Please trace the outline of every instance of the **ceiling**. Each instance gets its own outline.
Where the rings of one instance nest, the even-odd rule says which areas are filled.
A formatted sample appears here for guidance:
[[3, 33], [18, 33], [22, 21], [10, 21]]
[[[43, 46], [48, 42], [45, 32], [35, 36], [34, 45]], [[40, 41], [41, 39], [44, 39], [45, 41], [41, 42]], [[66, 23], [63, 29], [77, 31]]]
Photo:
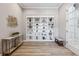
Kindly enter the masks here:
[[61, 3], [20, 3], [19, 6], [20, 4], [21, 8], [58, 8], [63, 4]]

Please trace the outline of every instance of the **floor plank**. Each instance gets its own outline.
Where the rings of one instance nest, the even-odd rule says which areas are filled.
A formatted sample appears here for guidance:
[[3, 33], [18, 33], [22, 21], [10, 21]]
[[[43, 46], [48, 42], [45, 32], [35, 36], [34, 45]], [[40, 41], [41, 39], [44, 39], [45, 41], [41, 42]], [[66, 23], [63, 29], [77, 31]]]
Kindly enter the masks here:
[[59, 47], [56, 43], [52, 42], [24, 42], [22, 46], [17, 49], [12, 55], [13, 56], [75, 56], [75, 54], [68, 49], [64, 47], [60, 46]]

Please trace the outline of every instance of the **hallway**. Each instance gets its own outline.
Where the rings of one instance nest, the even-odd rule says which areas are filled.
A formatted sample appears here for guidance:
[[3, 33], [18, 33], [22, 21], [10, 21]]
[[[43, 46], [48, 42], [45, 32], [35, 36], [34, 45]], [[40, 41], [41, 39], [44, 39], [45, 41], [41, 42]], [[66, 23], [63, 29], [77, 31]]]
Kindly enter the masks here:
[[64, 48], [66, 47], [58, 46], [56, 43], [52, 42], [24, 42], [22, 46], [17, 49], [12, 55], [13, 56], [75, 56], [75, 54], [68, 49]]
[[[12, 53], [11, 57], [12, 56], [77, 56], [75, 55], [79, 56], [79, 3], [0, 3], [0, 55], [3, 56], [10, 55]], [[54, 40], [56, 42], [57, 39], [58, 44], [62, 45], [65, 44], [63, 48], [63, 46], [58, 46], [55, 42], [54, 44]]]

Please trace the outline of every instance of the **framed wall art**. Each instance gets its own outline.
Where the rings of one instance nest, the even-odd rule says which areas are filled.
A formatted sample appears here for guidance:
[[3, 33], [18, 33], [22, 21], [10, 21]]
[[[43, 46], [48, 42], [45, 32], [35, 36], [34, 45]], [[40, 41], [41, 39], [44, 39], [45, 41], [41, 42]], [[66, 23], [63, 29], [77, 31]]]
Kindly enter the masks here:
[[17, 22], [17, 18], [14, 16], [8, 16], [7, 20], [9, 28], [10, 27], [16, 27], [18, 25]]

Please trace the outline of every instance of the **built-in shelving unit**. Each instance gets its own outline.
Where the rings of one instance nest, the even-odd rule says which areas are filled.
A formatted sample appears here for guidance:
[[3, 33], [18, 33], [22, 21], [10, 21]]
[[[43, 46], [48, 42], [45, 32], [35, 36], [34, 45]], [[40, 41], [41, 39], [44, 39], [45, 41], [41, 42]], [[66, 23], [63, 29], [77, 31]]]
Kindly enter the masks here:
[[50, 17], [44, 16], [45, 17], [41, 16], [27, 16], [26, 19], [26, 40], [31, 41], [47, 41], [45, 40], [50, 41], [54, 41], [54, 17], [52, 15], [51, 17], [49, 16]]

